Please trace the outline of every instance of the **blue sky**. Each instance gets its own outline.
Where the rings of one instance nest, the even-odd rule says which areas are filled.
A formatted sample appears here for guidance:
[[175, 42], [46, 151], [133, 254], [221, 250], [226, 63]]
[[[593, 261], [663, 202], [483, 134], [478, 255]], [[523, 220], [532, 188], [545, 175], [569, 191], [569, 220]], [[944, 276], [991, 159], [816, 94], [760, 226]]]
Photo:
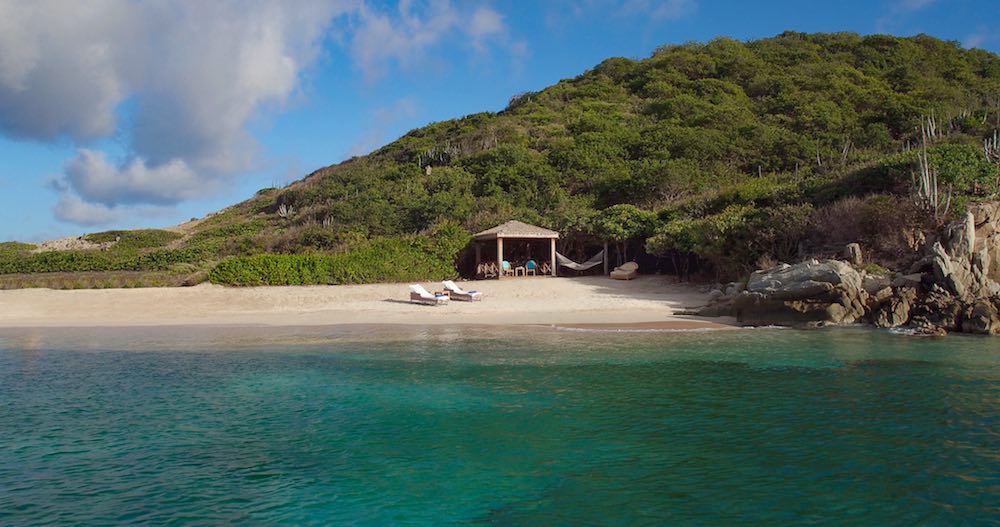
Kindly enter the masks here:
[[901, 0], [820, 2], [673, 0], [572, 0], [487, 2], [432, 0], [389, 2], [354, 0], [271, 2], [263, 0], [142, 4], [127, 0], [99, 0], [82, 12], [72, 2], [0, 0], [0, 231], [0, 240], [33, 241], [109, 229], [172, 225], [243, 200], [262, 187], [285, 184], [316, 169], [377, 148], [413, 128], [470, 113], [503, 109], [512, 94], [537, 89], [579, 74], [611, 55], [643, 59], [660, 45], [713, 39], [716, 35], [755, 40], [785, 31], [927, 34], [1000, 53], [1000, 11], [991, 0]]

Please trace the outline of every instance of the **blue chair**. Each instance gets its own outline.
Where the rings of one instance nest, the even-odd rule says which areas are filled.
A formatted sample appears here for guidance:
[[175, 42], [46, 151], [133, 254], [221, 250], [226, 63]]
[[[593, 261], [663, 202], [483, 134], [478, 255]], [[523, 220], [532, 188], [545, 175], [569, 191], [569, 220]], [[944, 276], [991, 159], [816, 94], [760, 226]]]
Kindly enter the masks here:
[[529, 259], [526, 264], [527, 272], [532, 274], [533, 276], [537, 276], [537, 271], [538, 267], [536, 262], [532, 259]]
[[514, 272], [509, 261], [503, 259], [501, 266], [501, 271], [504, 276], [509, 276], [507, 275], [513, 276]]

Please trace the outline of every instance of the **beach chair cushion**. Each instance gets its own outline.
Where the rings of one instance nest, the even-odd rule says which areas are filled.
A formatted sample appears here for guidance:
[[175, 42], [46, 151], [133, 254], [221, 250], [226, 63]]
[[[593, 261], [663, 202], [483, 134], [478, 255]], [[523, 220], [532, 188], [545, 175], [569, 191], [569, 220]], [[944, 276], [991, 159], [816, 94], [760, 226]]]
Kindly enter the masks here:
[[411, 301], [423, 303], [431, 305], [435, 305], [447, 303], [450, 299], [449, 295], [444, 293], [438, 294], [433, 294], [429, 292], [419, 284], [413, 284], [409, 286], [410, 292], [410, 297]]
[[638, 264], [634, 262], [628, 262], [616, 268], [609, 274], [612, 279], [625, 280], [631, 280], [637, 276]]
[[481, 299], [482, 293], [478, 291], [472, 290], [466, 291], [450, 280], [446, 280], [442, 282], [443, 287], [453, 295], [457, 300], [477, 300]]

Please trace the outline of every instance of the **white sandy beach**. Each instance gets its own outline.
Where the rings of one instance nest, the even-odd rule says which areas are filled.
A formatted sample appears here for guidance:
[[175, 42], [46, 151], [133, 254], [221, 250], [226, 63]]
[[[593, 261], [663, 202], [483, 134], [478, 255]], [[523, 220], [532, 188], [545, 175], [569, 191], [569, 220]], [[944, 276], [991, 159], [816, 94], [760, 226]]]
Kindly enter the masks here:
[[[533, 324], [578, 327], [619, 327], [689, 329], [729, 327], [730, 319], [704, 319], [673, 314], [678, 310], [705, 304], [706, 296], [693, 286], [673, 283], [668, 277], [642, 276], [632, 281], [617, 281], [602, 277], [564, 278], [534, 277], [459, 283], [466, 289], [483, 291], [485, 298], [482, 302], [453, 302], [442, 306], [427, 306], [410, 303], [406, 284], [385, 284], [334, 286], [233, 288], [205, 284], [187, 288], [167, 288], [68, 290], [29, 289], [0, 291], [0, 327], [168, 326], [183, 325], [223, 325], [314, 326], [344, 324], [481, 325], [514, 325]], [[442, 290], [439, 283], [423, 283], [428, 290]]]

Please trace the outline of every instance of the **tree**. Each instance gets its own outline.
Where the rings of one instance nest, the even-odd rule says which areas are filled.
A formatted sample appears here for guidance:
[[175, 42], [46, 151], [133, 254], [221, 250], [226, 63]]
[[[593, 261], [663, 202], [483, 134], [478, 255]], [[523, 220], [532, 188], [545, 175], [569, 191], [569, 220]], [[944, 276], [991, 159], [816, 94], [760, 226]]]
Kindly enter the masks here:
[[606, 208], [599, 213], [594, 222], [594, 234], [602, 238], [619, 244], [621, 258], [627, 261], [627, 242], [631, 239], [648, 235], [655, 229], [657, 221], [655, 213], [642, 210], [630, 204], [620, 204]]

